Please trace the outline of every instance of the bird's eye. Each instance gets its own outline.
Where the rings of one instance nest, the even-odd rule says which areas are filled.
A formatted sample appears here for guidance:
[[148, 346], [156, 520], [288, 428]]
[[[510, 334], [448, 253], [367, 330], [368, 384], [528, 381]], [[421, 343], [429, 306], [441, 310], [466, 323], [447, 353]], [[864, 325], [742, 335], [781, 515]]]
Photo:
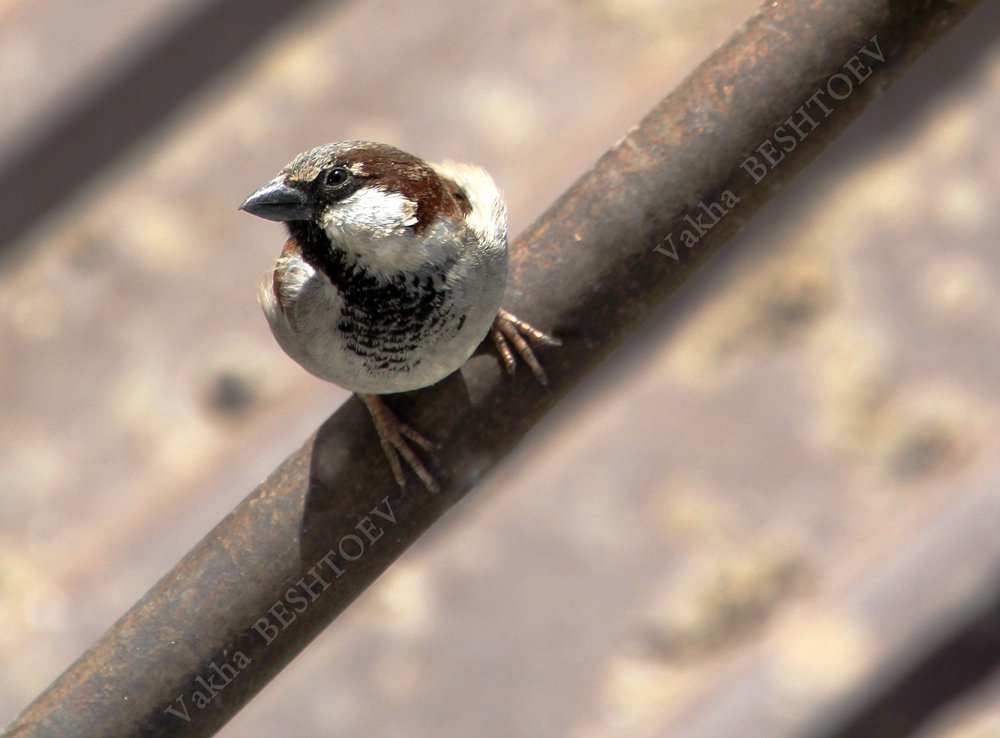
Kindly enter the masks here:
[[350, 173], [346, 168], [338, 166], [324, 171], [322, 175], [323, 184], [328, 187], [337, 188], [341, 187], [347, 183], [350, 178]]

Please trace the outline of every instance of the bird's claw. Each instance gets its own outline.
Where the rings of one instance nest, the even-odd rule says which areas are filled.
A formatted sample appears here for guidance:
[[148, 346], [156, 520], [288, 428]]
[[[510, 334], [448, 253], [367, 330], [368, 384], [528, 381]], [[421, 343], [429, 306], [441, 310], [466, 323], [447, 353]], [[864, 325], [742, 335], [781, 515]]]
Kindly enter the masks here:
[[[382, 447], [396, 482], [405, 493], [406, 480], [402, 462], [407, 464], [431, 493], [441, 492], [439, 484], [413, 449], [411, 443], [428, 452], [433, 449], [434, 444], [412, 428], [399, 420], [386, 404], [381, 395], [361, 393], [357, 395], [369, 410]], [[560, 345], [560, 341], [542, 332], [505, 310], [500, 309], [489, 332], [509, 375], [514, 375], [518, 356], [526, 363], [539, 383], [548, 388], [547, 375], [537, 358], [529, 341], [544, 345]]]
[[528, 340], [545, 345], [560, 345], [560, 341], [538, 330], [504, 309], [500, 309], [493, 323], [490, 334], [508, 374], [513, 375], [516, 367], [515, 351], [528, 366], [539, 383], [548, 388], [548, 378]]
[[405, 492], [406, 481], [400, 458], [410, 467], [430, 492], [437, 493], [441, 491], [440, 486], [410, 445], [410, 441], [426, 451], [430, 451], [434, 444], [408, 425], [402, 423], [388, 407], [380, 395], [370, 394], [357, 394], [369, 411], [382, 447], [389, 463], [393, 475], [400, 488]]

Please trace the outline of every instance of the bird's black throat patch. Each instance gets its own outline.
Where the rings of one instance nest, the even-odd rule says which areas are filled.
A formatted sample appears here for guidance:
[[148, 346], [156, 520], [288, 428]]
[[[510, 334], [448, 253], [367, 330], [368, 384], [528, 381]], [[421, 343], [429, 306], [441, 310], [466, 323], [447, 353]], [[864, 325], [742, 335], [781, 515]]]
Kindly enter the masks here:
[[371, 370], [408, 371], [420, 362], [413, 355], [430, 336], [447, 330], [450, 322], [458, 326], [449, 330], [457, 332], [464, 320], [452, 321], [454, 309], [446, 276], [456, 260], [450, 259], [422, 276], [402, 271], [385, 279], [359, 266], [347, 253], [333, 247], [325, 231], [310, 221], [293, 221], [287, 223], [290, 234], [299, 244], [304, 258], [309, 264], [326, 275], [344, 299], [344, 307], [336, 328], [343, 334], [345, 347], [363, 358]]

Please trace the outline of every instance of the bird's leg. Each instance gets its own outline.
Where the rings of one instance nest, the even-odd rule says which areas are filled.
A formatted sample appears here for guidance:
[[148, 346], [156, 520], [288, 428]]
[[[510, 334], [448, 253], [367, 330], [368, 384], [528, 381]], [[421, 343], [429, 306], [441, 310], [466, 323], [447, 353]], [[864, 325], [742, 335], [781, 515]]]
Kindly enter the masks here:
[[[437, 482], [411, 446], [411, 442], [426, 451], [430, 451], [434, 444], [409, 426], [399, 421], [379, 394], [357, 394], [368, 409], [396, 482], [405, 490], [405, 477], [401, 459], [413, 470], [429, 491], [436, 493], [441, 491]], [[489, 332], [508, 373], [513, 375], [516, 365], [516, 354], [528, 365], [538, 382], [544, 386], [549, 386], [546, 374], [537, 358], [529, 341], [545, 345], [559, 345], [560, 341], [542, 332], [505, 310], [500, 309]]]
[[356, 394], [369, 410], [382, 447], [390, 465], [395, 480], [405, 492], [405, 478], [400, 458], [412, 469], [430, 492], [435, 493], [442, 491], [440, 486], [411, 447], [409, 441], [428, 451], [434, 446], [431, 442], [412, 428], [400, 421], [385, 403], [380, 394]]
[[507, 311], [501, 308], [493, 322], [490, 335], [501, 357], [508, 374], [513, 375], [516, 365], [515, 351], [526, 363], [539, 383], [546, 387], [548, 386], [547, 376], [527, 339], [546, 345], [559, 345], [560, 341], [536, 329]]

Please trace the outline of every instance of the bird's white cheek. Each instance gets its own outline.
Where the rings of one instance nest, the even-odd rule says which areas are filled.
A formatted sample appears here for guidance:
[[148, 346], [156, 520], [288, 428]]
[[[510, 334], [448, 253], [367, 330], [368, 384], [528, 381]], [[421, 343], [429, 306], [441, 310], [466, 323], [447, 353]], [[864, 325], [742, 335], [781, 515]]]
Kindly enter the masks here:
[[366, 239], [387, 237], [405, 227], [417, 224], [416, 204], [401, 194], [388, 192], [376, 188], [364, 187], [342, 201], [328, 208], [321, 218], [321, 224], [334, 244], [346, 239]]

